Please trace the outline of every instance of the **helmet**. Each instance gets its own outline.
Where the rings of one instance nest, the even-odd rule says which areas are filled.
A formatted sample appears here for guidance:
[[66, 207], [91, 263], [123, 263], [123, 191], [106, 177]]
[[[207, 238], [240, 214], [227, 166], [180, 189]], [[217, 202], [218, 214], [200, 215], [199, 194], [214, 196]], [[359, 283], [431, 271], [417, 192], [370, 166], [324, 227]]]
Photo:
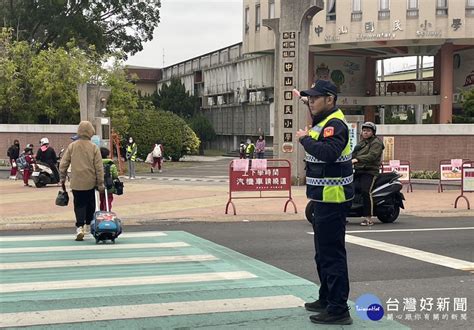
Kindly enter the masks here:
[[33, 149], [33, 144], [28, 144], [27, 143], [26, 148], [31, 149]]
[[368, 128], [372, 129], [372, 130], [375, 135], [376, 131], [376, 125], [372, 122], [366, 122], [362, 125], [362, 129], [364, 128]]
[[46, 144], [49, 144], [49, 139], [45, 137], [46, 138], [42, 138], [40, 141], [40, 145], [42, 146]]

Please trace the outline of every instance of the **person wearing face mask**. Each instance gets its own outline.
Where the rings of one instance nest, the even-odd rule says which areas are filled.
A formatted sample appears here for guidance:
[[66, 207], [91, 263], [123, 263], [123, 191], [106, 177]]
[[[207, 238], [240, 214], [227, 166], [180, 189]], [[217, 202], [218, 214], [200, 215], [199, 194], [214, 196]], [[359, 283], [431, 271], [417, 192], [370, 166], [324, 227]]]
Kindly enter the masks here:
[[366, 218], [361, 223], [362, 226], [369, 226], [373, 225], [372, 217], [373, 213], [373, 202], [371, 192], [373, 186], [381, 164], [384, 146], [382, 140], [376, 136], [376, 125], [372, 122], [365, 122], [362, 127], [361, 141], [354, 147], [352, 162], [354, 165], [354, 178], [355, 188], [361, 192], [363, 203], [363, 212], [362, 216]]
[[17, 167], [16, 160], [20, 155], [20, 145], [19, 140], [15, 139], [13, 145], [11, 145], [7, 151], [7, 155], [9, 159], [11, 166], [10, 175], [9, 179], [12, 180], [16, 180], [17, 178], [17, 173], [18, 169]]
[[337, 88], [332, 82], [317, 79], [310, 89], [301, 92], [300, 96], [308, 98], [307, 103], [312, 119], [312, 128], [299, 129], [296, 133], [296, 137], [303, 147], [305, 152], [306, 170], [306, 195], [314, 203], [313, 224], [316, 266], [320, 281], [319, 299], [305, 304], [306, 310], [320, 313], [309, 317], [311, 322], [319, 324], [329, 324], [348, 325], [353, 323], [347, 303], [349, 295], [349, 282], [346, 251], [345, 246], [346, 215], [350, 207], [354, 194], [352, 185], [353, 175], [349, 130], [342, 110], [336, 106], [337, 94]]
[[128, 167], [129, 179], [135, 179], [135, 165], [137, 154], [137, 145], [134, 141], [132, 137], [129, 137], [128, 143], [126, 149], [126, 159], [128, 163]]

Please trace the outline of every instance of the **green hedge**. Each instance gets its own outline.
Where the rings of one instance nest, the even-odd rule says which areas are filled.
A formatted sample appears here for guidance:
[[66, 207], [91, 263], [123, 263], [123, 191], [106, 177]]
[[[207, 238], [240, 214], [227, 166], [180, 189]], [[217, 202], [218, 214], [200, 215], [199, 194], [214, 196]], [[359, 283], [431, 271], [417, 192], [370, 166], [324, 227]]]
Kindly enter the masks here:
[[153, 145], [158, 141], [164, 145], [164, 157], [170, 157], [173, 161], [177, 161], [183, 156], [187, 154], [197, 153], [200, 145], [200, 140], [193, 131], [182, 118], [170, 112], [160, 111], [152, 109], [141, 110], [133, 111], [130, 116], [130, 123], [129, 136], [133, 137], [138, 147], [138, 154], [139, 158], [145, 159], [148, 153], [151, 152]]

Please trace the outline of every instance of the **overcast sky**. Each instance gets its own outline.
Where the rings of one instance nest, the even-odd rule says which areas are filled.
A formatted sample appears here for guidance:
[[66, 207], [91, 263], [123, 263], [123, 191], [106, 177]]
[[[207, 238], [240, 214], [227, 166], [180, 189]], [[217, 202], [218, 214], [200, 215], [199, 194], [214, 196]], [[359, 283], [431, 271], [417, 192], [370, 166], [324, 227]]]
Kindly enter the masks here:
[[164, 66], [168, 66], [242, 41], [243, 4], [241, 0], [161, 0], [160, 22], [154, 33], [154, 39], [144, 45], [144, 49], [127, 60], [125, 64], [150, 67], [163, 67], [163, 49], [164, 51]]

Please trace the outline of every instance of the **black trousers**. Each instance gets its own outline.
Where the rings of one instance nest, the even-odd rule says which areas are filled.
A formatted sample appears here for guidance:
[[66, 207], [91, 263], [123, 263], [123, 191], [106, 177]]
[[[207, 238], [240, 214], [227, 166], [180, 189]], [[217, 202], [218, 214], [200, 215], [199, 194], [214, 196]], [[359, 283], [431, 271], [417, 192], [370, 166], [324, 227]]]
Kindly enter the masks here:
[[315, 258], [316, 266], [320, 282], [319, 299], [323, 304], [327, 303], [327, 311], [330, 313], [339, 314], [348, 310], [347, 302], [349, 295], [349, 282], [346, 251], [345, 246], [346, 215], [352, 202], [339, 203], [326, 203], [316, 202], [314, 212], [313, 231], [314, 229]]
[[375, 176], [371, 174], [367, 173], [357, 173], [357, 171], [354, 175], [354, 184], [355, 190], [361, 194], [363, 202], [363, 210], [362, 216], [367, 217], [373, 215], [373, 201], [371, 191], [375, 181]]
[[82, 191], [76, 190], [72, 190], [74, 198], [74, 210], [76, 218], [76, 227], [80, 227], [85, 224], [90, 225], [94, 215], [95, 209], [95, 188], [90, 190]]

